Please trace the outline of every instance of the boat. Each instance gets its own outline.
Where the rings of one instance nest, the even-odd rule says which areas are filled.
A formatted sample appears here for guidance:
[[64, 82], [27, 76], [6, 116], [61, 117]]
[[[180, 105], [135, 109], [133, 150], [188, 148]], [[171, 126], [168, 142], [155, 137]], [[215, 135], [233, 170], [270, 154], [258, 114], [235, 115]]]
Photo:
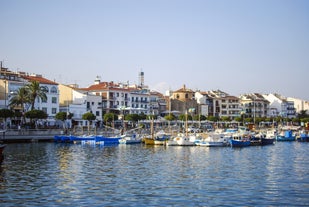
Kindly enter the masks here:
[[260, 133], [254, 136], [250, 139], [251, 144], [249, 145], [254, 146], [261, 146], [274, 144], [275, 138], [275, 136], [267, 136], [267, 135], [263, 133]]
[[229, 138], [223, 134], [221, 133], [211, 133], [213, 134], [209, 134], [209, 136], [201, 141], [199, 144], [199, 146], [212, 147], [220, 147], [227, 146], [228, 144]]
[[109, 137], [101, 135], [96, 135], [95, 138], [95, 142], [98, 143], [104, 143], [104, 145], [117, 145], [119, 144], [119, 140], [123, 139], [122, 138], [121, 136]]
[[54, 141], [57, 142], [71, 142], [72, 135], [55, 135], [54, 137]]
[[299, 142], [309, 142], [309, 136], [308, 132], [302, 131], [301, 131], [299, 136], [297, 136], [296, 140]]
[[145, 145], [165, 145], [168, 140], [170, 139], [171, 135], [167, 133], [163, 130], [157, 131], [159, 132], [154, 133], [154, 127], [153, 118], [150, 124], [150, 134], [146, 136], [143, 139], [143, 143], [144, 141]]
[[70, 141], [74, 143], [79, 143], [83, 141], [95, 141], [96, 136], [94, 135], [84, 135], [80, 136], [72, 136], [70, 137]]
[[0, 145], [0, 165], [4, 159], [4, 157], [3, 152], [6, 146], [7, 145], [1, 144]]
[[168, 140], [166, 143], [167, 146], [194, 146], [196, 145], [195, 140], [196, 140], [194, 135], [190, 135], [190, 136], [183, 134], [178, 134], [178, 135]]
[[122, 136], [122, 137], [119, 141], [120, 144], [137, 144], [142, 142], [142, 139], [140, 135], [138, 134], [129, 134]]
[[292, 130], [286, 130], [283, 135], [281, 132], [280, 134], [276, 135], [275, 139], [277, 140], [275, 141], [294, 141], [296, 140], [296, 136], [294, 134], [293, 136]]
[[246, 137], [240, 134], [233, 134], [232, 137], [233, 138], [229, 140], [230, 146], [233, 147], [243, 147], [250, 146], [251, 142], [250, 139], [249, 139]]

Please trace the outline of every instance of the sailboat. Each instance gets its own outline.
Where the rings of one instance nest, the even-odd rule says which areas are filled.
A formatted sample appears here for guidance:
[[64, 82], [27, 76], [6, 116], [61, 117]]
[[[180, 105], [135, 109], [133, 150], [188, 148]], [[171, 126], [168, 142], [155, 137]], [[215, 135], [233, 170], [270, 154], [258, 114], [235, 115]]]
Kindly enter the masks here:
[[179, 134], [175, 137], [170, 140], [169, 139], [166, 143], [167, 146], [192, 146], [196, 145], [195, 140], [196, 142], [195, 137], [196, 139], [195, 135], [189, 136], [188, 134], [187, 111], [186, 113], [185, 130], [185, 134]]

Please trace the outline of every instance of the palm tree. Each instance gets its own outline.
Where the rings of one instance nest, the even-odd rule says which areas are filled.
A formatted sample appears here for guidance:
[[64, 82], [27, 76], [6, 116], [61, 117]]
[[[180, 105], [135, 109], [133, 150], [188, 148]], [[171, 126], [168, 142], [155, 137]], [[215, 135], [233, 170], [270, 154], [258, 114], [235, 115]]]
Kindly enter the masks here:
[[20, 88], [18, 90], [13, 96], [10, 100], [9, 106], [11, 107], [20, 106], [21, 106], [21, 110], [23, 113], [24, 109], [24, 104], [29, 103], [29, 101], [28, 90], [24, 87]]
[[28, 103], [29, 103], [29, 95], [28, 90], [24, 87], [21, 88], [20, 87], [10, 100], [9, 106], [12, 108], [16, 107], [17, 106], [21, 106], [21, 110], [23, 118], [23, 123], [25, 123], [24, 110], [24, 105]]
[[42, 99], [42, 101], [46, 101], [47, 99], [46, 92], [47, 92], [45, 88], [39, 85], [41, 84], [37, 81], [31, 81], [29, 85], [28, 83], [26, 86], [27, 91], [28, 89], [29, 95], [29, 100], [31, 104], [31, 110], [34, 110], [34, 106], [36, 98], [38, 98], [38, 97]]

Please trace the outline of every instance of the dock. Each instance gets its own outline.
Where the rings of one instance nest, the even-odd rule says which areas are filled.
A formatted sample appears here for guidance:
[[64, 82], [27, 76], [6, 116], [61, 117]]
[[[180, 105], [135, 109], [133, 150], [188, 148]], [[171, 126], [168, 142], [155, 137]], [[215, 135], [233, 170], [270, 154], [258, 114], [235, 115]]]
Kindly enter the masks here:
[[24, 131], [12, 130], [8, 130], [6, 131], [1, 131], [0, 134], [0, 142], [3, 143], [13, 143], [32, 142], [53, 142], [54, 140], [54, 136], [57, 135], [62, 134], [62, 131], [60, 130], [30, 130]]

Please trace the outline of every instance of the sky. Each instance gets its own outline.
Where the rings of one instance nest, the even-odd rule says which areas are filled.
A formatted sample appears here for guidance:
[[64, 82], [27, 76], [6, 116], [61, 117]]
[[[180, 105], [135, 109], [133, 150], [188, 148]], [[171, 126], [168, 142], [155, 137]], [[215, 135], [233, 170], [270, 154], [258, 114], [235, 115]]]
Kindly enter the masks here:
[[309, 100], [308, 86], [309, 72], [309, 0], [303, 0], [51, 0], [0, 0], [0, 60], [9, 70], [40, 74], [46, 78], [64, 84], [76, 83], [81, 87], [87, 87], [93, 84], [96, 77], [100, 77], [102, 81], [127, 82], [138, 85], [138, 73], [144, 71], [144, 83], [151, 89], [164, 93], [168, 90], [178, 90], [184, 85], [189, 89], [202, 91], [221, 90], [235, 96], [246, 93], [277, 93], [284, 96]]

